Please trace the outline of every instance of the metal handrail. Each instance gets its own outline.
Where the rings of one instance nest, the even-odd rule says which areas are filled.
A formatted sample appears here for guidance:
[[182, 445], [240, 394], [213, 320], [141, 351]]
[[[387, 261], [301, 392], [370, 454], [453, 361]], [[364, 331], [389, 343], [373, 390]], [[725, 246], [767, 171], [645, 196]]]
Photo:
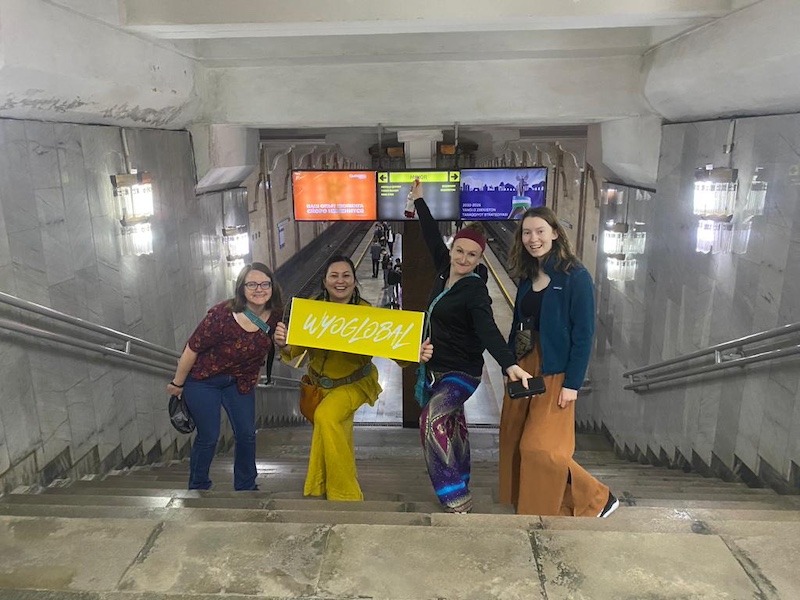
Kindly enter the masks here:
[[86, 330], [116, 338], [126, 342], [126, 353], [129, 353], [131, 343], [153, 352], [173, 358], [180, 358], [180, 352], [164, 347], [149, 342], [104, 326], [99, 325], [23, 299], [11, 295], [0, 291], [0, 302], [12, 306], [66, 323]]
[[301, 383], [301, 379], [271, 375], [271, 383], [266, 383], [266, 376], [262, 376], [259, 380], [258, 387], [267, 387], [275, 389], [288, 389], [295, 390], [299, 389]]
[[175, 370], [174, 364], [169, 366], [164, 362], [160, 362], [142, 357], [133, 355], [128, 352], [99, 344], [76, 339], [65, 335], [43, 330], [27, 325], [4, 319], [0, 319], [0, 328], [47, 340], [53, 341], [119, 358], [171, 373]]
[[[769, 360], [793, 356], [800, 354], [800, 345], [793, 343], [787, 347], [766, 350], [763, 345], [755, 348], [756, 354], [745, 355], [744, 346], [770, 340], [800, 332], [800, 322], [798, 322], [739, 338], [671, 359], [624, 372], [622, 376], [629, 379], [630, 383], [624, 386], [624, 390], [635, 390], [655, 384], [668, 382], [691, 376], [714, 372], [734, 367], [740, 367]], [[715, 363], [691, 367], [686, 364], [693, 360], [712, 356]], [[736, 352], [727, 354], [724, 352], [735, 348]], [[676, 368], [663, 372], [668, 366]], [[678, 368], [685, 365], [689, 368]]]

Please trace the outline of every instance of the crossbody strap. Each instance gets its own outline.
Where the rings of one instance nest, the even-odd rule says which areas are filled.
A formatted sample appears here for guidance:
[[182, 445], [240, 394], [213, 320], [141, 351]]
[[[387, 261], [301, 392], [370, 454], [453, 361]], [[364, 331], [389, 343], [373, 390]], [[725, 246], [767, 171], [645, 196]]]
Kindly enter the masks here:
[[245, 308], [243, 312], [244, 315], [261, 330], [268, 335], [272, 332], [270, 326], [248, 308]]
[[[423, 339], [430, 337], [431, 331], [431, 319], [434, 308], [441, 298], [445, 296], [452, 288], [452, 287], [446, 287], [431, 301], [426, 314], [426, 325]], [[480, 277], [477, 273], [472, 272], [464, 277]]]

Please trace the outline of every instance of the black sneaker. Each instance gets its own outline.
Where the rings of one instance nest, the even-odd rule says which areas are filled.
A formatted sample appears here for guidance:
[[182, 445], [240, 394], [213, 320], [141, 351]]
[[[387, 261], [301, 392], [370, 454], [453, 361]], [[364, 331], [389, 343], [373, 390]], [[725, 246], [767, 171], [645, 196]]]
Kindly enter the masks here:
[[598, 518], [606, 518], [610, 515], [619, 507], [620, 503], [618, 499], [609, 491], [608, 499], [606, 504], [602, 511], [598, 514]]

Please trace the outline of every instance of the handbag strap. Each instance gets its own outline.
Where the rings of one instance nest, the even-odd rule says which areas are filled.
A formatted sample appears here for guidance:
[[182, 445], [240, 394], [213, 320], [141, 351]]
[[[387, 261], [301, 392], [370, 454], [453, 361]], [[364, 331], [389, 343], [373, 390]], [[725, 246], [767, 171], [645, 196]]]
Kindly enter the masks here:
[[270, 326], [248, 308], [245, 307], [243, 314], [261, 330], [268, 335], [272, 332]]
[[[452, 287], [446, 287], [431, 301], [426, 314], [426, 324], [423, 339], [430, 337], [431, 331], [431, 318], [434, 308], [441, 298], [445, 296], [452, 288]], [[464, 277], [480, 277], [477, 273], [473, 272]]]
[[[427, 376], [427, 363], [420, 362], [417, 371], [417, 380], [415, 386], [415, 397], [422, 408], [424, 407], [429, 398], [426, 386]], [[425, 326], [425, 330], [423, 334], [423, 339], [431, 338], [431, 318], [433, 310], [436, 305], [452, 288], [452, 287], [445, 287], [431, 302], [426, 313]], [[472, 272], [464, 277], [479, 277], [478, 273]]]

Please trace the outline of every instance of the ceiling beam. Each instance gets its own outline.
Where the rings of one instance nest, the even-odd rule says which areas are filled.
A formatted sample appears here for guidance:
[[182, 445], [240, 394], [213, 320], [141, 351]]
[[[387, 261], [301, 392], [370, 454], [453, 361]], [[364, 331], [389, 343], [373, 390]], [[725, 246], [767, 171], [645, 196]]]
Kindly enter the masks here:
[[123, 27], [160, 37], [178, 39], [234, 37], [273, 37], [323, 35], [364, 35], [396, 33], [492, 31], [530, 31], [552, 29], [584, 29], [681, 25], [712, 20], [728, 14], [732, 9], [732, 0], [593, 0], [589, 2], [566, 2], [562, 0], [507, 0], [501, 3], [472, 0], [407, 0], [402, 3], [379, 3], [372, 0], [354, 0], [336, 4], [334, 11], [326, 0], [263, 1], [255, 0], [228, 0], [224, 2], [200, 3], [195, 0], [120, 0]]

